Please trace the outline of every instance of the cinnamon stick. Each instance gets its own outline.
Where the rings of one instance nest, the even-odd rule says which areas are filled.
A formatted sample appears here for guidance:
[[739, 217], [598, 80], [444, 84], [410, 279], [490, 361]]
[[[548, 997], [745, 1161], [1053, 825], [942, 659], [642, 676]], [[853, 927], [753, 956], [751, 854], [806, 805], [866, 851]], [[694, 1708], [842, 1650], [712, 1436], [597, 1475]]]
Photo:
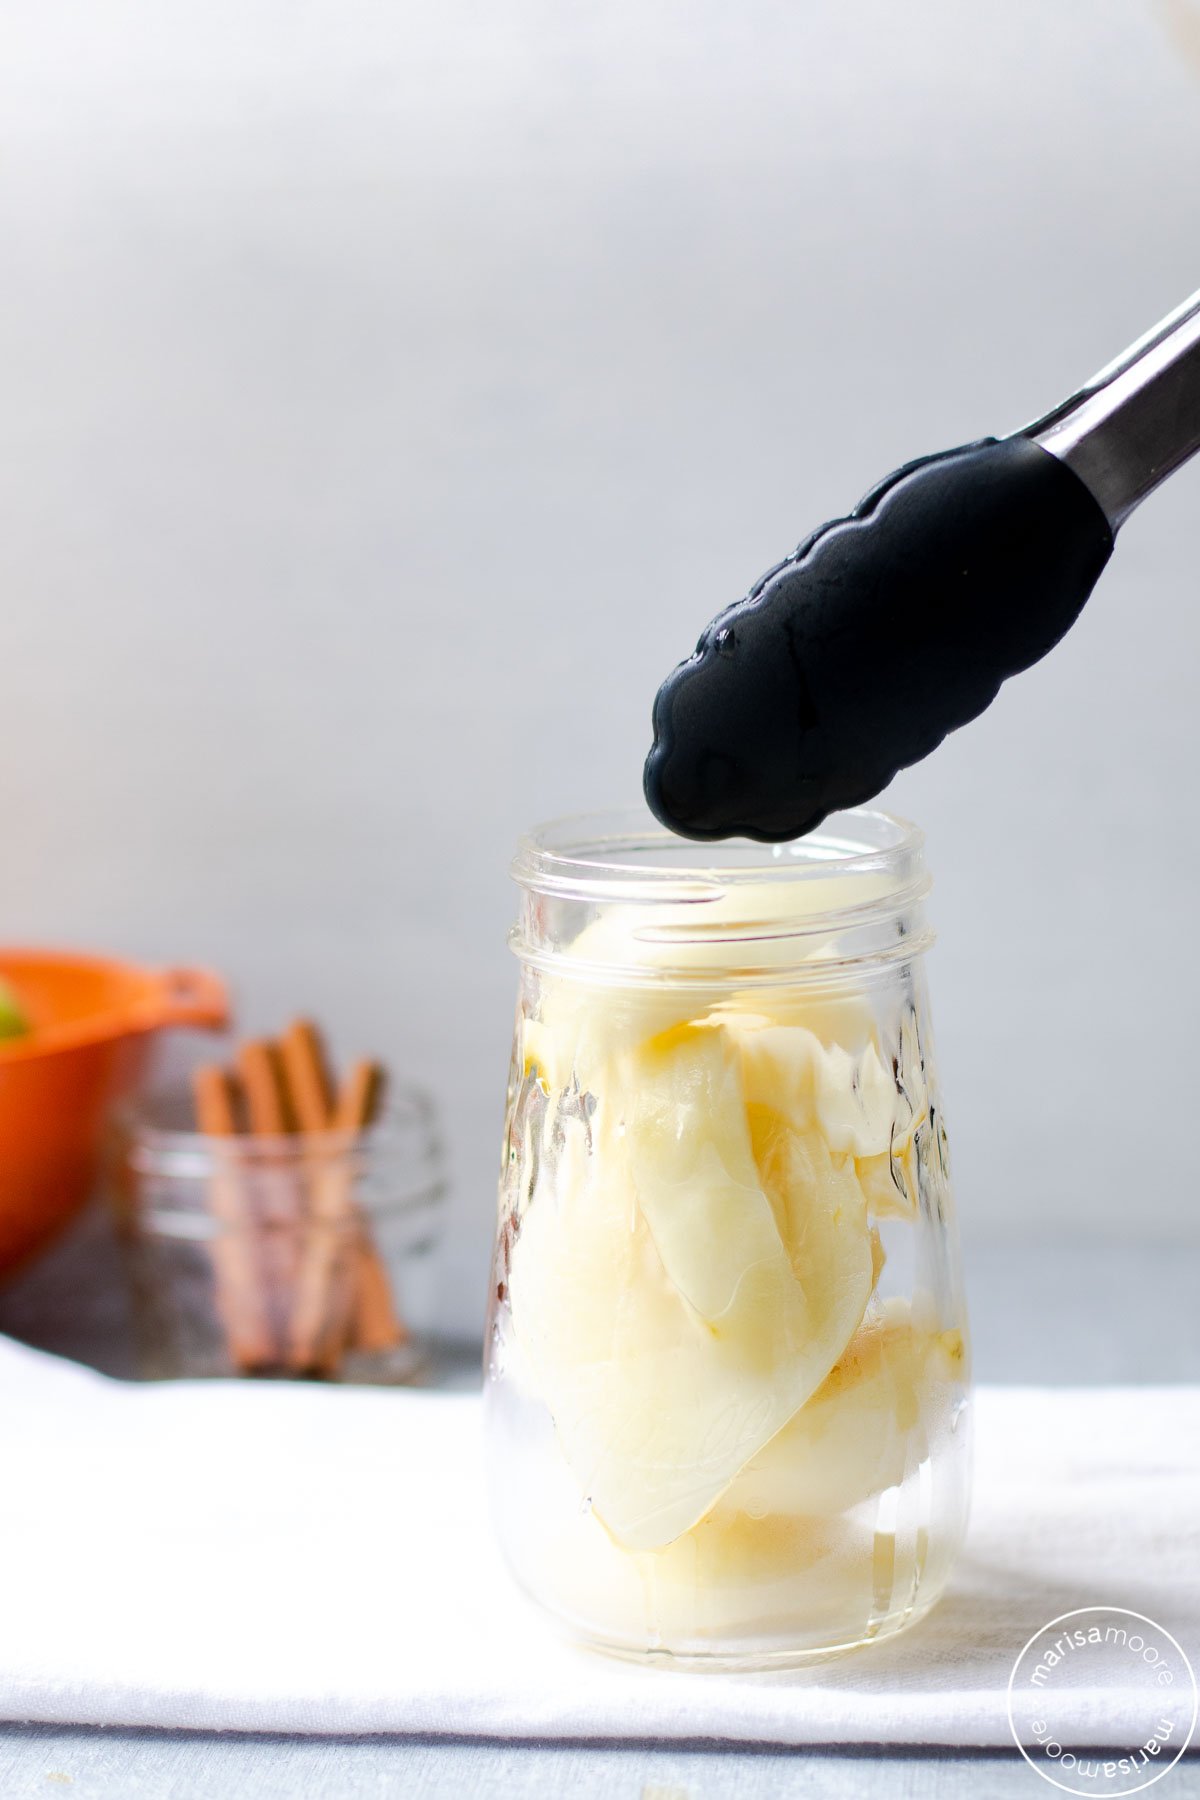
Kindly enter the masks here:
[[294, 1130], [295, 1122], [284, 1079], [282, 1060], [278, 1047], [268, 1040], [247, 1040], [238, 1050], [237, 1065], [245, 1093], [251, 1133], [262, 1136], [282, 1136]]
[[365, 1129], [376, 1117], [382, 1097], [385, 1079], [382, 1067], [378, 1063], [363, 1059], [354, 1064], [338, 1095], [332, 1121], [332, 1128], [337, 1132], [358, 1133]]
[[[349, 1145], [344, 1144], [319, 1155], [312, 1196], [313, 1225], [299, 1283], [291, 1340], [293, 1366], [329, 1373], [335, 1370], [348, 1342], [375, 1351], [403, 1342], [403, 1330], [395, 1314], [387, 1274], [354, 1198], [354, 1172]], [[338, 1096], [325, 1127], [343, 1138], [357, 1136], [374, 1117], [383, 1083], [383, 1072], [376, 1063], [357, 1063]], [[296, 1060], [303, 1052], [299, 1033], [291, 1052]]]
[[317, 1027], [308, 1019], [296, 1019], [281, 1038], [280, 1048], [283, 1070], [299, 1130], [305, 1134], [318, 1134], [328, 1131], [334, 1110], [334, 1097], [322, 1039]]
[[[220, 1166], [224, 1159], [217, 1152], [216, 1167], [210, 1183], [209, 1205], [218, 1227], [211, 1244], [216, 1303], [232, 1363], [244, 1373], [272, 1365], [276, 1356], [274, 1339], [265, 1303], [261, 1274], [256, 1266], [255, 1234], [240, 1181], [232, 1168]], [[239, 1088], [234, 1078], [217, 1065], [205, 1065], [193, 1071], [192, 1088], [199, 1130], [206, 1136], [228, 1140], [238, 1135]]]
[[[336, 1099], [320, 1034], [312, 1022], [300, 1018], [291, 1025], [280, 1043], [285, 1073], [301, 1131], [307, 1133], [332, 1131], [356, 1134], [374, 1122], [379, 1112], [385, 1083], [381, 1067], [367, 1060], [356, 1065]], [[368, 1353], [391, 1348], [406, 1340], [408, 1334], [396, 1312], [388, 1273], [361, 1208], [353, 1207], [360, 1225], [353, 1245], [352, 1266], [347, 1272], [350, 1289], [349, 1344]], [[327, 1300], [343, 1317], [342, 1295], [331, 1290]], [[295, 1337], [307, 1342], [310, 1321], [306, 1315]], [[320, 1259], [313, 1258], [316, 1265], [309, 1278], [316, 1284]], [[305, 1311], [317, 1298], [306, 1294]], [[344, 1259], [337, 1258], [339, 1273]]]
[[[307, 1155], [309, 1193], [303, 1245], [289, 1330], [289, 1360], [295, 1369], [331, 1373], [336, 1368], [348, 1335], [354, 1296], [353, 1243], [343, 1221], [343, 1194], [329, 1167], [328, 1153], [315, 1149]], [[300, 1018], [287, 1029], [281, 1043], [282, 1061], [292, 1103], [302, 1134], [321, 1137], [330, 1130], [335, 1102], [321, 1035], [311, 1022]]]
[[[276, 1363], [285, 1363], [293, 1299], [301, 1259], [298, 1232], [304, 1209], [298, 1169], [289, 1151], [274, 1157], [269, 1150], [256, 1149], [250, 1166], [264, 1282], [266, 1311], [274, 1332]], [[255, 1138], [279, 1138], [293, 1134], [296, 1122], [285, 1077], [279, 1046], [268, 1039], [244, 1041], [237, 1054], [237, 1066], [245, 1096], [250, 1129]]]
[[[360, 1210], [359, 1253], [357, 1260], [357, 1292], [353, 1320], [353, 1346], [368, 1353], [390, 1349], [407, 1341], [409, 1334], [397, 1311], [386, 1266], [373, 1241], [369, 1223]], [[386, 1083], [380, 1065], [365, 1060], [354, 1065], [339, 1095], [335, 1118], [335, 1129], [358, 1133], [370, 1126], [378, 1116]]]

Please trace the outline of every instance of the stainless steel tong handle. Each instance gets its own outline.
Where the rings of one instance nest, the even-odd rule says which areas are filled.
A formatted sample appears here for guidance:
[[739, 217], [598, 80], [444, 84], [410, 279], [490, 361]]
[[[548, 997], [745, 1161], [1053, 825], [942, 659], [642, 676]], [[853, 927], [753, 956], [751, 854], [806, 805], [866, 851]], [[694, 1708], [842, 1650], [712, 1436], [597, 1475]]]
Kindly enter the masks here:
[[1198, 291], [1052, 412], [1017, 434], [1033, 440], [1073, 470], [1100, 504], [1114, 533], [1141, 501], [1200, 449], [1200, 295]]

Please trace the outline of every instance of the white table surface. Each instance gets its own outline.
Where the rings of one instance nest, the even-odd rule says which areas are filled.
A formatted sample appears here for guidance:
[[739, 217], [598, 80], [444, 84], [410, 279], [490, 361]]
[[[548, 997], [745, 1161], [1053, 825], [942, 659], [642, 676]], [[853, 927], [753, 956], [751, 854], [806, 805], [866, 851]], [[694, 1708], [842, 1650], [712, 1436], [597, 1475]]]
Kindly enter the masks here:
[[[33, 1727], [0, 1727], [0, 1798], [70, 1792], [73, 1800], [161, 1800], [361, 1800], [398, 1794], [462, 1799], [570, 1793], [573, 1800], [708, 1800], [766, 1800], [802, 1794], [850, 1800], [941, 1800], [968, 1792], [977, 1800], [1042, 1792], [1017, 1753], [897, 1752], [864, 1748], [792, 1751], [732, 1750], [725, 1746], [586, 1745], [578, 1747], [436, 1739], [267, 1737]], [[975, 1243], [968, 1247], [968, 1282], [978, 1380], [1022, 1382], [1200, 1381], [1200, 1245], [1044, 1241], [1032, 1246]], [[0, 1330], [120, 1374], [132, 1368], [114, 1253], [100, 1222], [93, 1219], [34, 1270], [0, 1290]], [[474, 1345], [445, 1345], [440, 1358], [441, 1378], [453, 1386], [475, 1380], [479, 1353]], [[1191, 1754], [1163, 1781], [1164, 1800], [1200, 1800], [1200, 1754]]]

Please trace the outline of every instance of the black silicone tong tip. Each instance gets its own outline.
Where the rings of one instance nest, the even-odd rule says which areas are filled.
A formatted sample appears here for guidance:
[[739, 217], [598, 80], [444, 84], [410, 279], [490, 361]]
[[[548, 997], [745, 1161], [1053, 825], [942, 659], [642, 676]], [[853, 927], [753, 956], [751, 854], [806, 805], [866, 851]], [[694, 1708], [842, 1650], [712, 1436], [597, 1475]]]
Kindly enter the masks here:
[[907, 465], [873, 488], [849, 517], [826, 525], [705, 630], [694, 654], [661, 685], [653, 709], [654, 741], [645, 765], [645, 797], [656, 816], [673, 831], [698, 840], [738, 835], [771, 842], [803, 836], [833, 811], [876, 797], [898, 771], [928, 755], [945, 736], [985, 710], [1004, 680], [1042, 658], [1073, 624], [1112, 553], [1113, 533], [1099, 504], [1072, 469], [1026, 437], [980, 442]]

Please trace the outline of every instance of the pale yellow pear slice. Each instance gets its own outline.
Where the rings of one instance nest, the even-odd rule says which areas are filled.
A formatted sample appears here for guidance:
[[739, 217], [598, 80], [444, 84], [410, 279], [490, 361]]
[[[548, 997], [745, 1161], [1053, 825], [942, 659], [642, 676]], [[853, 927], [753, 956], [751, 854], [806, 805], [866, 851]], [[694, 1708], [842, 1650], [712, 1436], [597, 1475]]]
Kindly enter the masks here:
[[790, 1421], [741, 1472], [720, 1500], [721, 1512], [744, 1512], [755, 1518], [773, 1515], [831, 1517], [900, 1482], [925, 1454], [926, 1438], [948, 1419], [950, 1401], [965, 1377], [965, 1352], [960, 1333], [926, 1331], [914, 1324], [907, 1302], [889, 1301], [878, 1318], [860, 1327], [827, 1379]]
[[767, 1108], [796, 1132], [806, 1132], [816, 1124], [815, 1098], [817, 1065], [823, 1054], [820, 1040], [803, 1025], [777, 1025], [768, 1014], [743, 1015], [720, 1013], [720, 1017], [738, 1051], [744, 1095], [747, 1105]]
[[819, 1127], [831, 1152], [863, 1159], [889, 1151], [896, 1118], [898, 1096], [894, 1076], [886, 1069], [874, 1045], [868, 1043], [856, 1057], [837, 1044], [823, 1048], [814, 1068], [814, 1106]]
[[[741, 1056], [743, 1084], [748, 1103], [768, 1106], [800, 1134], [817, 1127], [831, 1153], [865, 1159], [889, 1152], [902, 1106], [894, 1077], [871, 1040], [852, 1051], [837, 1043], [825, 1044], [814, 1032], [800, 1022], [780, 1023], [764, 1011], [742, 1012], [724, 1007], [712, 1015], [732, 1032]], [[769, 1003], [770, 995], [758, 995], [760, 1009]]]
[[886, 1152], [870, 1157], [856, 1159], [856, 1170], [871, 1216], [878, 1218], [913, 1218], [919, 1208], [910, 1145], [901, 1155], [893, 1156]]
[[[547, 1087], [599, 1089], [614, 1058], [678, 1024], [698, 1020], [729, 1005], [810, 1029], [820, 1043], [839, 1043], [856, 1052], [871, 1038], [874, 1015], [861, 993], [837, 985], [821, 972], [833, 955], [831, 934], [822, 928], [823, 916], [844, 907], [864, 905], [887, 888], [879, 876], [739, 881], [714, 872], [696, 881], [693, 899], [612, 905], [591, 922], [557, 956], [554, 974], [545, 979], [536, 1015], [527, 1032], [527, 1064], [535, 1063]], [[782, 985], [779, 975], [795, 966], [812, 967], [815, 986], [804, 980]], [[743, 973], [766, 977], [764, 985], [738, 990], [730, 1001], [730, 984]]]
[[854, 1053], [875, 1039], [879, 1021], [863, 990], [834, 986], [822, 972], [827, 959], [823, 951], [805, 953], [798, 960], [799, 971], [795, 980], [769, 982], [728, 992], [722, 997], [721, 1010], [736, 1028], [739, 1016], [780, 1027], [799, 1028], [811, 1034], [821, 1046], [839, 1045]]
[[798, 1627], [818, 1642], [823, 1620], [842, 1632], [848, 1619], [869, 1618], [873, 1597], [872, 1536], [864, 1526], [793, 1517], [756, 1521], [743, 1514], [714, 1513], [662, 1550], [632, 1555], [616, 1544], [593, 1514], [581, 1510], [574, 1477], [557, 1454], [543, 1457], [526, 1472], [519, 1521], [514, 1521], [508, 1549], [523, 1588], [559, 1615], [572, 1619], [598, 1639], [640, 1648], [650, 1640], [679, 1651], [729, 1648], [729, 1641], [772, 1634], [783, 1644], [793, 1645]]
[[718, 1338], [737, 1342], [755, 1356], [762, 1338], [801, 1320], [802, 1298], [755, 1162], [736, 1057], [720, 1029], [685, 1025], [649, 1042], [631, 1061], [628, 1112], [625, 1124], [634, 1194], [671, 1284]]
[[650, 1550], [670, 1543], [704, 1516], [733, 1478], [823, 1381], [862, 1318], [872, 1283], [872, 1251], [861, 1188], [819, 1153], [787, 1155], [787, 1191], [768, 1193], [751, 1138], [736, 1048], [720, 1028], [685, 1025], [623, 1056], [598, 1100], [588, 1172], [577, 1166], [527, 1207], [513, 1251], [510, 1287], [513, 1325], [583, 1496], [615, 1539], [629, 1549]]
[[534, 1074], [547, 1092], [578, 1086], [580, 1090], [600, 1095], [617, 1079], [614, 1065], [620, 1057], [640, 1044], [706, 1011], [707, 993], [665, 985], [637, 988], [600, 981], [583, 981], [563, 974], [546, 985], [537, 1015], [521, 1020], [522, 1062], [525, 1074]]

